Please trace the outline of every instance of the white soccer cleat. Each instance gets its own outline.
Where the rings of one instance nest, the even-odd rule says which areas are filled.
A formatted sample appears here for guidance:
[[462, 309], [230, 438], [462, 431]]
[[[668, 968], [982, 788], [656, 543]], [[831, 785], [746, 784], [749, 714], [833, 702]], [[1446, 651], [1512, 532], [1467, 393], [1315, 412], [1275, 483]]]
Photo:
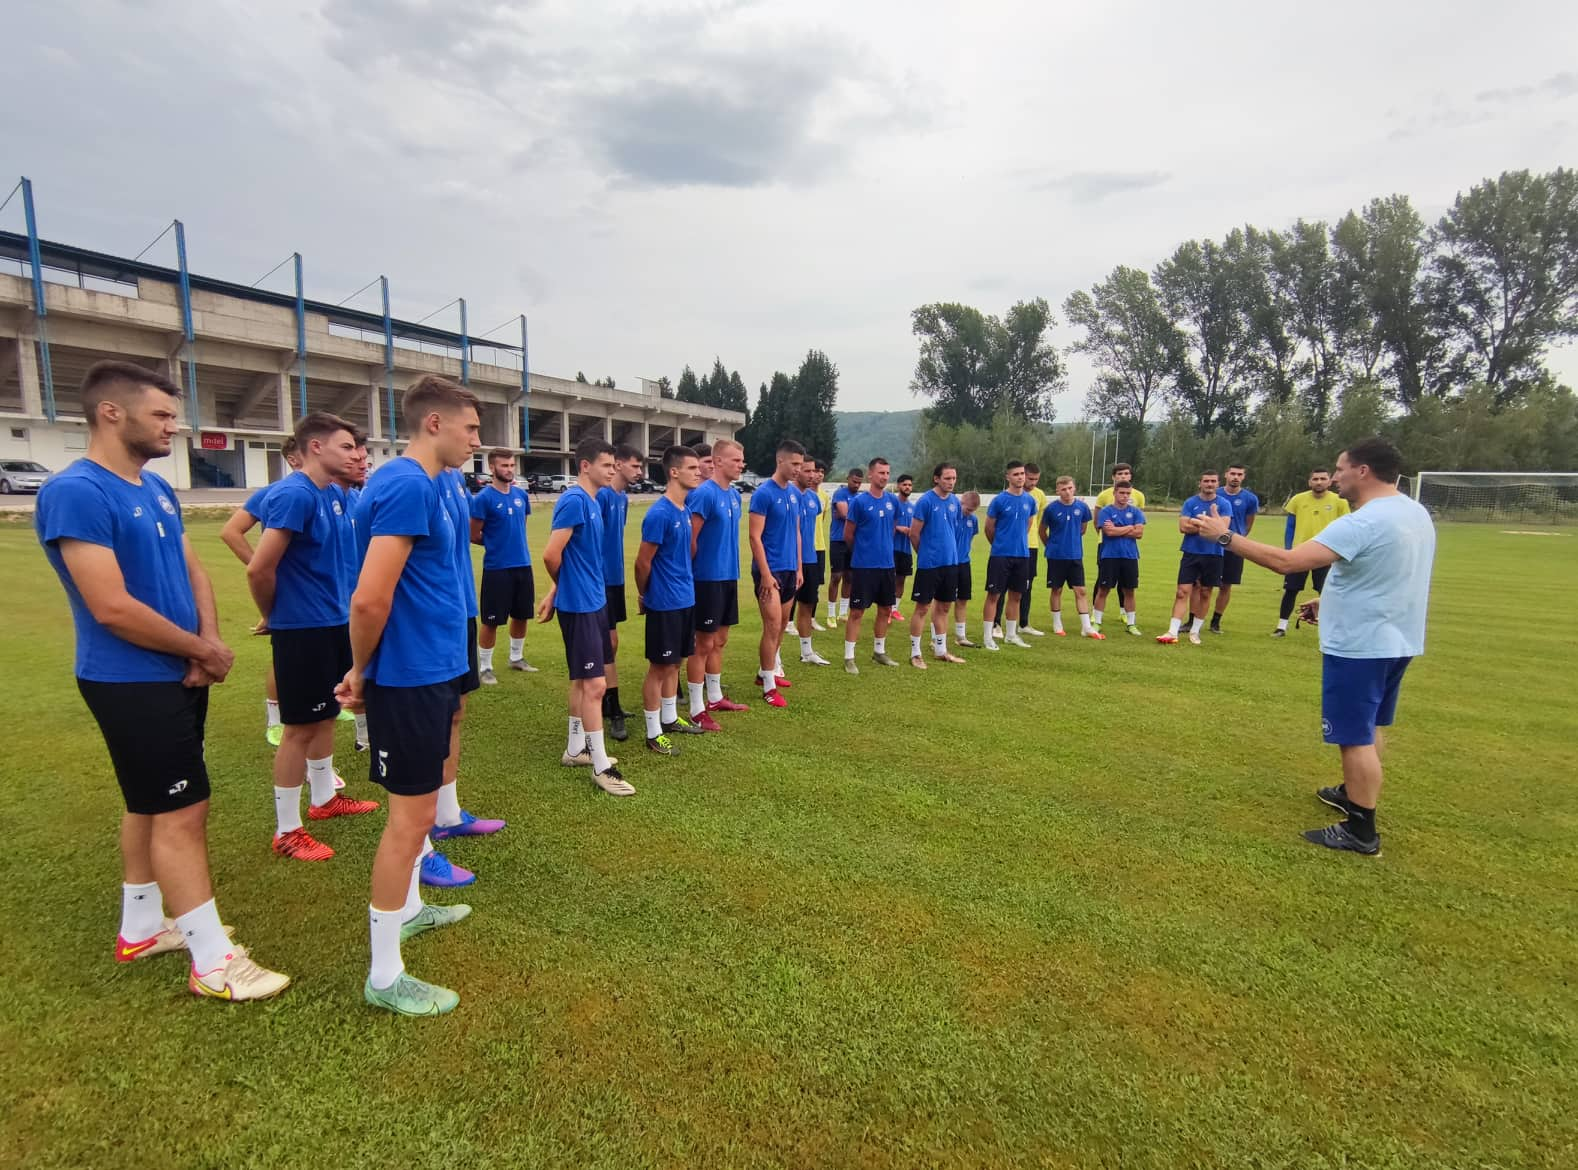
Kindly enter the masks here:
[[814, 651], [810, 655], [801, 654], [800, 659], [801, 663], [810, 665], [823, 666], [831, 665], [831, 662]]
[[1021, 648], [1030, 648], [1030, 644], [1018, 636], [1006, 637], [1003, 641], [1005, 645], [1013, 646]]

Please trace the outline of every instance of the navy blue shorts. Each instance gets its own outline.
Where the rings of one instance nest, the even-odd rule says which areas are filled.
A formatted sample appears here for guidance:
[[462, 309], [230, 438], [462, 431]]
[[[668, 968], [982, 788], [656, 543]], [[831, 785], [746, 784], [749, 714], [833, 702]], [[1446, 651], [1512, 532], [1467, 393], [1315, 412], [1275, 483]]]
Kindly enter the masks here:
[[879, 608], [892, 608], [896, 602], [896, 577], [893, 569], [853, 568], [850, 605], [851, 612], [861, 612], [874, 605]]
[[466, 673], [459, 676], [454, 681], [460, 695], [468, 694], [480, 688], [479, 653], [477, 638], [477, 617], [469, 617], [467, 624], [467, 648], [468, 664]]
[[971, 562], [964, 562], [954, 566], [956, 590], [956, 601], [963, 601], [967, 602], [973, 599], [973, 568]]
[[650, 611], [645, 613], [645, 658], [655, 666], [678, 666], [695, 652], [694, 638], [695, 616], [694, 606], [681, 609]]
[[958, 598], [958, 574], [955, 566], [922, 567], [916, 572], [911, 598], [916, 604], [924, 606], [935, 602], [951, 605]]
[[1322, 697], [1322, 730], [1325, 743], [1343, 746], [1373, 745], [1377, 728], [1393, 724], [1402, 678], [1412, 658], [1407, 657], [1363, 659], [1338, 657], [1323, 654]]
[[1219, 554], [1184, 553], [1181, 559], [1177, 580], [1178, 585], [1190, 585], [1210, 589], [1218, 587], [1221, 583], [1223, 567], [1223, 557]]
[[335, 688], [351, 668], [352, 659], [348, 625], [271, 631], [271, 646], [282, 723], [289, 725], [312, 724], [336, 719], [341, 711], [334, 695]]
[[605, 587], [605, 610], [609, 626], [613, 627], [627, 620], [626, 590], [623, 584], [609, 586]]
[[894, 558], [894, 570], [897, 575], [903, 577], [912, 576], [914, 569], [914, 559], [912, 549], [895, 549]]
[[830, 540], [828, 553], [831, 572], [836, 574], [848, 572], [849, 568], [849, 555], [848, 546], [843, 540]]
[[394, 795], [417, 796], [436, 793], [443, 783], [444, 765], [449, 752], [452, 719], [459, 708], [463, 676], [443, 682], [418, 686], [382, 686], [370, 680], [365, 683], [364, 694], [370, 753], [370, 778]]
[[739, 624], [738, 581], [706, 581], [696, 580], [694, 584], [695, 598], [695, 628], [698, 633], [712, 634]]
[[1004, 556], [992, 555], [988, 560], [985, 589], [988, 594], [1024, 593], [1029, 590], [1032, 580], [1031, 558], [1027, 556]]
[[614, 660], [611, 632], [605, 608], [587, 613], [567, 612], [561, 609], [557, 611], [570, 679], [579, 680], [604, 677], [607, 664]]

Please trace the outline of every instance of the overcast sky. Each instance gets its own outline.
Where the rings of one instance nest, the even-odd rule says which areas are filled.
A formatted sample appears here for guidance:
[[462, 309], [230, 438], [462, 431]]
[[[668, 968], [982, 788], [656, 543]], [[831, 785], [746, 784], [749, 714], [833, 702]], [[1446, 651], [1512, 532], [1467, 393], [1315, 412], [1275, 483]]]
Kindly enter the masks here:
[[[820, 347], [839, 365], [842, 409], [908, 409], [916, 350], [908, 313], [929, 300], [959, 300], [999, 314], [1017, 299], [1043, 295], [1055, 306], [1120, 263], [1150, 268], [1183, 239], [1340, 214], [1378, 194], [1406, 192], [1429, 221], [1462, 189], [1503, 170], [1578, 164], [1578, 5], [1563, 0], [1322, 3], [1046, 3], [812, 0], [681, 4], [463, 0], [49, 1], [6, 15], [8, 99], [0, 109], [0, 174], [32, 177], [44, 237], [132, 256], [175, 215], [185, 220], [194, 271], [249, 283], [295, 249], [304, 253], [309, 296], [336, 302], [382, 272], [390, 277], [397, 315], [415, 319], [464, 294], [474, 334], [525, 311], [531, 322], [533, 370], [634, 382], [722, 358], [751, 388]], [[1059, 417], [1078, 417], [1089, 370], [1076, 362]], [[1554, 364], [1569, 383], [1578, 382], [1578, 357], [1569, 349]], [[174, 265], [168, 238], [148, 258]], [[19, 200], [0, 223], [20, 231]]]

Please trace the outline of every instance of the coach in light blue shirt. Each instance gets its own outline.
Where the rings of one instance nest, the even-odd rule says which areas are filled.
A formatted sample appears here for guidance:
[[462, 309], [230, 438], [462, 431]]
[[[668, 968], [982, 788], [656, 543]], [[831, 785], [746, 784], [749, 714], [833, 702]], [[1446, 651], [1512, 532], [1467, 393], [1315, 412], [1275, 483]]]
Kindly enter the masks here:
[[1374, 813], [1382, 781], [1380, 729], [1393, 723], [1401, 681], [1412, 658], [1422, 655], [1436, 534], [1427, 510], [1397, 490], [1402, 457], [1388, 441], [1377, 438], [1356, 443], [1338, 457], [1332, 486], [1354, 509], [1305, 543], [1285, 552], [1232, 533], [1229, 514], [1203, 516], [1194, 521], [1197, 534], [1218, 541], [1225, 549], [1282, 574], [1332, 567], [1322, 598], [1304, 605], [1303, 618], [1319, 624], [1323, 659], [1322, 722], [1325, 741], [1341, 748], [1344, 783], [1317, 791], [1318, 798], [1346, 815], [1346, 821], [1303, 834], [1310, 842], [1371, 857], [1381, 854]]

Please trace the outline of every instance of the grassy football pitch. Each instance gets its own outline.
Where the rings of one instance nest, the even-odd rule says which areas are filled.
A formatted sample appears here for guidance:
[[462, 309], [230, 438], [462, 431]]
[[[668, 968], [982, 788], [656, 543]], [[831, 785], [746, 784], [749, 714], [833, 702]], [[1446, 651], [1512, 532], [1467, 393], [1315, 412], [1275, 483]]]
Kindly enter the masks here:
[[[560, 768], [565, 670], [556, 626], [533, 626], [526, 645], [542, 674], [509, 674], [474, 698], [464, 740], [462, 804], [510, 827], [448, 850], [481, 880], [431, 900], [470, 902], [472, 919], [405, 945], [408, 969], [461, 991], [461, 1008], [443, 1020], [398, 1020], [363, 1006], [368, 870], [382, 814], [314, 827], [339, 855], [322, 865], [276, 859], [260, 685], [269, 647], [253, 637], [243, 575], [205, 519], [190, 530], [213, 576], [237, 666], [213, 697], [207, 753], [215, 788], [210, 838], [221, 911], [259, 960], [296, 977], [277, 1002], [233, 1007], [190, 998], [181, 956], [116, 965], [118, 796], [100, 738], [74, 688], [67, 604], [25, 524], [0, 526], [5, 731], [0, 985], [0, 1166], [549, 1166], [1550, 1167], [1578, 1166], [1578, 623], [1578, 532], [1536, 537], [1465, 524], [1441, 529], [1427, 656], [1409, 671], [1388, 762], [1380, 860], [1326, 853], [1296, 835], [1332, 819], [1311, 793], [1336, 779], [1336, 753], [1319, 743], [1318, 650], [1313, 630], [1271, 641], [1280, 581], [1251, 565], [1219, 639], [1161, 648], [1178, 554], [1169, 516], [1144, 541], [1139, 638], [1052, 639], [924, 672], [871, 666], [868, 627], [858, 679], [792, 664], [788, 711], [755, 706], [669, 761], [621, 747], [634, 800], [596, 795], [584, 771]], [[724, 682], [748, 700], [757, 627], [748, 584]], [[625, 627], [625, 708], [639, 708], [640, 619]], [[377, 796], [343, 726], [337, 763], [355, 795]], [[533, 519], [533, 550], [547, 537], [544, 508]], [[827, 633], [817, 646], [837, 660], [842, 637]]]

